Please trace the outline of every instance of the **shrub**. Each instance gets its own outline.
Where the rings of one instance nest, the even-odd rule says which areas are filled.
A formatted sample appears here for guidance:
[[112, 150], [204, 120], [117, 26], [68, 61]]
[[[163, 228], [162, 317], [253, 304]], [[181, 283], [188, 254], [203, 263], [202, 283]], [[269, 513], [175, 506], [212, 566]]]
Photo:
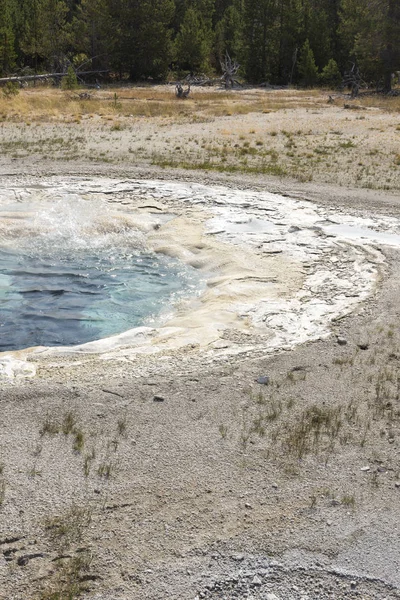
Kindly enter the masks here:
[[68, 68], [67, 75], [62, 79], [61, 88], [64, 90], [72, 90], [77, 88], [78, 86], [78, 81], [74, 70], [71, 65]]
[[330, 59], [323, 69], [319, 77], [321, 83], [326, 86], [335, 87], [339, 86], [342, 81], [342, 76], [335, 60], [334, 59]]
[[18, 84], [8, 81], [2, 90], [2, 93], [5, 98], [9, 99], [18, 95], [19, 93], [19, 88]]

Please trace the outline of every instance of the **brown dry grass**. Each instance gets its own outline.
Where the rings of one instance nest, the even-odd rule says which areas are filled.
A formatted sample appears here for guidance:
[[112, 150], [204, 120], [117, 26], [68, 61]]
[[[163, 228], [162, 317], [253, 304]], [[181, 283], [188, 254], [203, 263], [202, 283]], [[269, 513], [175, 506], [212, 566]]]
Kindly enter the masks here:
[[[49, 88], [41, 88], [23, 90], [15, 97], [8, 99], [0, 95], [0, 116], [2, 120], [47, 122], [75, 120], [96, 115], [106, 119], [117, 116], [133, 116], [183, 118], [205, 118], [275, 111], [298, 108], [319, 109], [326, 108], [327, 92], [322, 90], [298, 90], [290, 89], [272, 91], [260, 89], [245, 89], [228, 92], [216, 89], [193, 88], [190, 99], [183, 101], [177, 100], [174, 95], [174, 87], [170, 85], [150, 87], [126, 87], [95, 91], [89, 91], [91, 97], [87, 100], [80, 100], [78, 93]], [[352, 102], [355, 106], [366, 107], [375, 107], [388, 112], [400, 112], [400, 97], [365, 96]]]
[[378, 108], [386, 112], [400, 112], [400, 96], [389, 96], [389, 97], [376, 94], [377, 95], [364, 96], [352, 102], [354, 105], [366, 108]]

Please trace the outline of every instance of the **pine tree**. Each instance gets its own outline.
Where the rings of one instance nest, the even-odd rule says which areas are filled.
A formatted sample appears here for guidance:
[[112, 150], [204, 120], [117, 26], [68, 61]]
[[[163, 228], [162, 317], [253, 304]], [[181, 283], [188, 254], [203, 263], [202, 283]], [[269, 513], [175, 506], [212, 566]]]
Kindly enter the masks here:
[[165, 77], [172, 57], [172, 48], [170, 24], [174, 13], [174, 0], [142, 0], [141, 25], [138, 38], [139, 44], [139, 49], [135, 66], [137, 73], [159, 79]]
[[13, 3], [12, 0], [0, 0], [0, 74], [4, 76], [10, 73], [16, 64], [15, 37], [14, 24], [12, 18], [12, 7]]
[[309, 43], [309, 40], [307, 39], [302, 47], [299, 59], [298, 68], [302, 84], [307, 87], [311, 87], [316, 84], [318, 77], [318, 71], [317, 67], [315, 63], [314, 55]]
[[39, 69], [39, 64], [44, 54], [42, 43], [44, 33], [40, 17], [44, 9], [44, 0], [23, 0], [22, 6], [21, 27], [21, 34], [19, 42], [21, 50], [25, 57], [25, 64], [33, 67], [36, 74]]
[[240, 11], [241, 0], [215, 0], [213, 10], [214, 8], [214, 23], [215, 25], [222, 20], [227, 10], [231, 8], [231, 7], [235, 7], [235, 9]]
[[400, 9], [397, 0], [342, 0], [341, 22], [340, 31], [343, 42], [347, 49], [348, 53], [356, 58], [360, 66], [364, 79], [372, 82], [381, 83], [388, 92], [391, 87], [391, 73], [400, 68]]
[[278, 15], [277, 5], [274, 0], [244, 0], [244, 27], [243, 32], [244, 38], [245, 70], [247, 78], [253, 82], [259, 82], [268, 80], [271, 76], [277, 47], [276, 38], [276, 19]]
[[61, 88], [64, 90], [72, 90], [77, 88], [78, 86], [78, 82], [76, 74], [71, 64], [68, 68], [67, 72], [67, 76], [63, 78], [61, 84]]
[[340, 19], [340, 6], [341, 0], [324, 0], [325, 9], [328, 19], [328, 24], [330, 32], [330, 39], [331, 53], [335, 58], [338, 61], [342, 59], [342, 47], [338, 29], [339, 29]]
[[172, 54], [171, 35], [170, 25], [174, 11], [174, 0], [108, 0], [108, 8], [110, 15], [110, 56], [112, 64], [121, 74], [128, 73], [133, 80], [145, 77], [162, 78], [166, 74]]
[[24, 30], [20, 43], [21, 48], [37, 72], [39, 67], [43, 66], [47, 69], [64, 71], [66, 65], [65, 58], [65, 54], [68, 48], [68, 35], [66, 18], [68, 10], [67, 6], [63, 0], [24, 0], [23, 9]]
[[318, 67], [322, 68], [328, 61], [332, 55], [331, 42], [331, 33], [328, 21], [328, 14], [325, 8], [325, 0], [304, 0], [302, 8], [302, 28], [303, 42], [308, 38], [310, 45], [313, 49], [315, 61]]
[[280, 83], [292, 83], [295, 65], [297, 61], [297, 55], [303, 39], [302, 22], [302, 4], [301, 0], [280, 0], [279, 8], [278, 27], [278, 52], [275, 73], [275, 79]]
[[236, 3], [228, 7], [223, 15], [222, 19], [216, 24], [215, 33], [215, 45], [216, 61], [219, 62], [224, 56], [227, 51], [232, 59], [240, 59], [242, 55], [242, 15], [237, 5], [240, 3]]
[[384, 48], [381, 52], [381, 57], [383, 65], [384, 81], [384, 88], [387, 92], [391, 90], [391, 79], [394, 72], [400, 69], [400, 5], [398, 0], [388, 0], [388, 9], [384, 27], [384, 33], [385, 43]]
[[80, 4], [72, 21], [71, 29], [72, 33], [71, 38], [72, 40], [74, 53], [85, 55], [88, 62], [88, 67], [94, 69], [102, 69], [108, 66], [109, 60], [110, 18], [108, 7], [107, 0], [81, 0]]
[[208, 69], [210, 50], [211, 52], [211, 31], [204, 22], [201, 13], [194, 8], [188, 8], [175, 41], [175, 56], [181, 68], [185, 68], [196, 72]]
[[320, 80], [321, 84], [326, 86], [335, 87], [339, 86], [342, 80], [342, 76], [338, 67], [337, 63], [334, 59], [330, 59], [323, 69], [320, 75]]
[[43, 42], [45, 55], [49, 62], [51, 70], [60, 70], [62, 73], [66, 67], [65, 55], [68, 47], [68, 33], [66, 16], [67, 18], [68, 8], [64, 0], [46, 0], [45, 4], [44, 13], [41, 17], [44, 21], [44, 29], [45, 35]]

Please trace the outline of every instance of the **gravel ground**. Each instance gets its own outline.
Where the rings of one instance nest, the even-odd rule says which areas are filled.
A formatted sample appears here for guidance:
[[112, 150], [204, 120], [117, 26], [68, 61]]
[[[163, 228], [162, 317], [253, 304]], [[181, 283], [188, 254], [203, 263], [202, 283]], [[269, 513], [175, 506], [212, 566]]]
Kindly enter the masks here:
[[[381, 247], [386, 264], [377, 291], [347, 316], [332, 323], [332, 335], [271, 356], [255, 355], [222, 361], [204, 361], [196, 350], [127, 360], [103, 361], [96, 356], [43, 359], [37, 377], [16, 382], [1, 380], [0, 418], [0, 599], [5, 600], [84, 598], [102, 600], [229, 598], [273, 600], [343, 598], [400, 598], [400, 497], [400, 436], [399, 375], [400, 347], [398, 291], [400, 283], [398, 250]], [[374, 214], [399, 217], [400, 197], [394, 192], [342, 188], [337, 185], [243, 176], [158, 170], [154, 167], [25, 160], [23, 175], [19, 164], [3, 158], [1, 180], [18, 184], [39, 183], [51, 175], [64, 176], [171, 179], [223, 185], [234, 188], [276, 191], [362, 216]], [[268, 385], [256, 383], [260, 375], [269, 377]]]

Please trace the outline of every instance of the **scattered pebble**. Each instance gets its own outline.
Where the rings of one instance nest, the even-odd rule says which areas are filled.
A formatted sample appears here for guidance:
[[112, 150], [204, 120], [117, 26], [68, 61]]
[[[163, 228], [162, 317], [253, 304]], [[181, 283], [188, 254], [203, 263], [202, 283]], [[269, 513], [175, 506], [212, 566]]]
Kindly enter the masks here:
[[242, 554], [236, 554], [232, 556], [232, 559], [236, 561], [240, 562], [244, 560], [244, 555]]
[[165, 400], [165, 398], [161, 396], [157, 395], [156, 395], [153, 397], [153, 401], [156, 402], [164, 402]]

